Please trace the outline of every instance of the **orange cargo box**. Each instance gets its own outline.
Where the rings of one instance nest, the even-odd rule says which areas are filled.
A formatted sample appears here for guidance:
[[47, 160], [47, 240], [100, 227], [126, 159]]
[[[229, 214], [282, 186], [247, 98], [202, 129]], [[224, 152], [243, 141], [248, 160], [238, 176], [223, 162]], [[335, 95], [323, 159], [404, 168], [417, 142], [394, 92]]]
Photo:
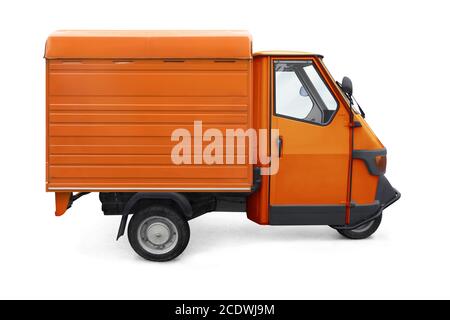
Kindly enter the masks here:
[[[178, 141], [172, 141], [171, 136], [175, 129], [183, 128], [193, 132], [194, 121], [201, 121], [203, 130], [215, 128], [249, 129], [252, 125], [252, 63], [251, 38], [248, 33], [239, 31], [176, 31], [59, 31], [50, 36], [46, 45], [47, 81], [47, 191], [168, 191], [250, 191], [252, 184], [252, 165], [248, 164], [176, 165], [171, 159], [171, 151]], [[198, 149], [192, 148], [194, 157]]]

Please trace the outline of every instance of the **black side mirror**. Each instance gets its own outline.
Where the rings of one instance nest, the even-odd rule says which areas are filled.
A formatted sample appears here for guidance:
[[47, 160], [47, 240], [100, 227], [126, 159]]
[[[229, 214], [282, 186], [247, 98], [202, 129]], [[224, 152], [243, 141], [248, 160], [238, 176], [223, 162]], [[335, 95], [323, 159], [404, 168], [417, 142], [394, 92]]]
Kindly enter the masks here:
[[342, 81], [342, 86], [341, 84], [342, 89], [344, 92], [345, 93], [351, 97], [353, 93], [353, 88], [351, 79], [345, 76]]

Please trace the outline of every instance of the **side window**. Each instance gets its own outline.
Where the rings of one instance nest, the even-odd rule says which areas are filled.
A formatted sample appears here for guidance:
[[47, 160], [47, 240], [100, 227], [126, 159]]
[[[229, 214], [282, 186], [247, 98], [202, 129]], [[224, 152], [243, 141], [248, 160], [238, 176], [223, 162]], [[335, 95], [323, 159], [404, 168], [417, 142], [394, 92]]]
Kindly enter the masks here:
[[274, 65], [275, 77], [275, 113], [278, 115], [319, 124], [325, 124], [329, 123], [337, 109], [338, 104], [327, 86], [314, 66], [312, 61], [308, 60], [290, 60], [288, 61], [275, 61]]
[[299, 79], [294, 71], [284, 71], [282, 72], [277, 72], [276, 79], [276, 99], [277, 113], [300, 119], [305, 119], [311, 111], [313, 107], [313, 102], [306, 92]]

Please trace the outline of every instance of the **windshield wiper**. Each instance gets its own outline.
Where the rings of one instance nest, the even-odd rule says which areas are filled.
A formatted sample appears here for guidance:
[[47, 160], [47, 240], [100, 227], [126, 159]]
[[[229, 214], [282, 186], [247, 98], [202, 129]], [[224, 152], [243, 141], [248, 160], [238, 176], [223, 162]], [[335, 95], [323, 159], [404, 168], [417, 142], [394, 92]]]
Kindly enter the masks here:
[[354, 102], [351, 100], [354, 100], [355, 101], [358, 108], [360, 112], [362, 117], [365, 118], [365, 113], [359, 104], [354, 96], [350, 97], [353, 99], [351, 99], [350, 100], [352, 104]]

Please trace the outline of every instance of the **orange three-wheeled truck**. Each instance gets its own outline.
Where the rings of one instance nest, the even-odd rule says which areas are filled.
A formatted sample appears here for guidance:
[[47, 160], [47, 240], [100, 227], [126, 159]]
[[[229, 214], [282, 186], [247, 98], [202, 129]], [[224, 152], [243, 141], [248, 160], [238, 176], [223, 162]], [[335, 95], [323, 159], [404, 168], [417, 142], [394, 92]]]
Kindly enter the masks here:
[[210, 211], [246, 211], [249, 219], [263, 225], [329, 225], [347, 238], [360, 239], [370, 236], [379, 227], [384, 209], [400, 198], [400, 193], [392, 187], [384, 175], [386, 167], [386, 150], [365, 121], [361, 108], [353, 102], [351, 80], [345, 77], [341, 83], [335, 82], [326, 68], [320, 55], [301, 52], [252, 52], [251, 35], [242, 31], [58, 31], [49, 36], [45, 49], [47, 90], [46, 115], [47, 126], [46, 159], [46, 191], [56, 193], [56, 215], [61, 215], [80, 197], [90, 192], [99, 192], [104, 214], [122, 216], [117, 238], [124, 234], [129, 215], [128, 237], [132, 247], [143, 258], [155, 261], [166, 261], [177, 257], [187, 246], [190, 235], [188, 221]]

